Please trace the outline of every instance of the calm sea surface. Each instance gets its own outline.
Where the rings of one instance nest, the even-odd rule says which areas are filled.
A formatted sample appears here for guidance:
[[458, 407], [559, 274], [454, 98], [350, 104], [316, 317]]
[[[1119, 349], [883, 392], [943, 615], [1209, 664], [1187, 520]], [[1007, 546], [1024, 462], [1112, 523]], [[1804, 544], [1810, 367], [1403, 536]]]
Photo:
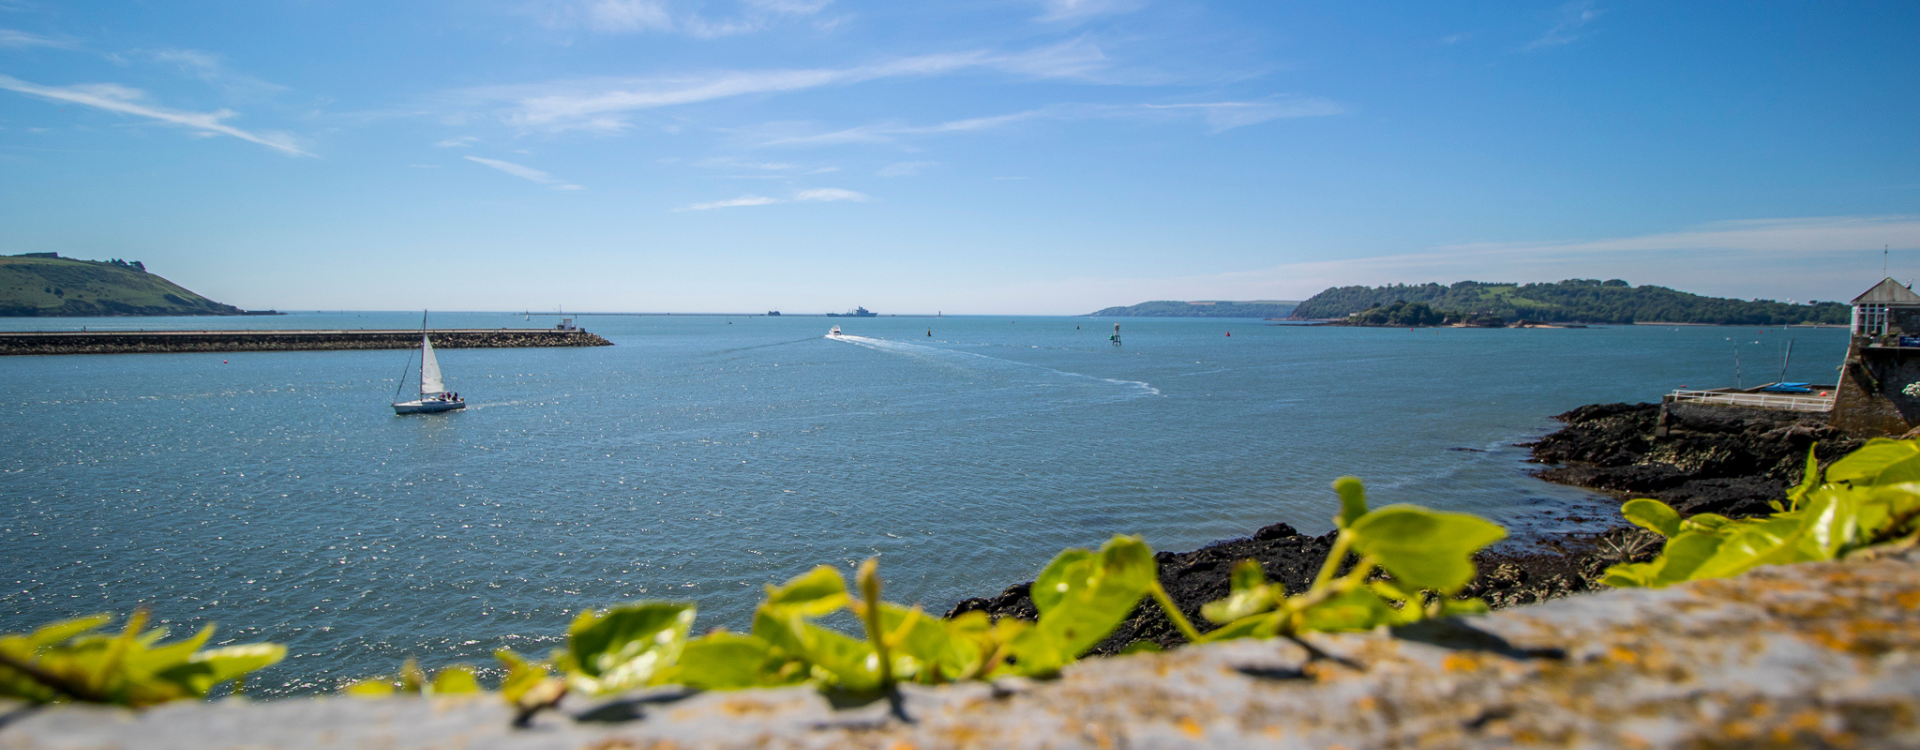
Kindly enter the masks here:
[[[402, 351], [0, 357], [1, 631], [16, 632], [56, 618], [148, 605], [179, 632], [217, 620], [222, 641], [283, 641], [292, 657], [254, 683], [272, 693], [310, 692], [394, 668], [410, 654], [431, 668], [458, 661], [487, 664], [496, 646], [544, 655], [577, 610], [645, 597], [697, 600], [699, 624], [744, 630], [762, 588], [822, 563], [846, 565], [879, 554], [889, 598], [940, 610], [1030, 577], [1058, 550], [1137, 532], [1159, 549], [1185, 550], [1284, 520], [1312, 534], [1331, 528], [1334, 477], [1360, 475], [1377, 503], [1404, 501], [1481, 514], [1520, 530], [1565, 530], [1611, 509], [1602, 498], [1528, 478], [1521, 443], [1554, 429], [1550, 415], [1591, 402], [1655, 400], [1672, 387], [1732, 385], [1737, 351], [1746, 385], [1778, 379], [1784, 343], [1795, 341], [1789, 380], [1830, 381], [1846, 347], [1843, 330], [1628, 326], [1573, 330], [1418, 330], [1277, 326], [1251, 320], [1122, 319], [1123, 346], [1109, 345], [1112, 319], [974, 317], [862, 319], [585, 316], [583, 325], [618, 345], [591, 349], [440, 350], [447, 381], [473, 404], [462, 414], [396, 417], [388, 405], [409, 355]], [[310, 313], [271, 318], [0, 320], [0, 329], [413, 328], [418, 313]], [[432, 317], [436, 327], [544, 327], [554, 317], [447, 313]], [[849, 338], [822, 337], [837, 321]]]

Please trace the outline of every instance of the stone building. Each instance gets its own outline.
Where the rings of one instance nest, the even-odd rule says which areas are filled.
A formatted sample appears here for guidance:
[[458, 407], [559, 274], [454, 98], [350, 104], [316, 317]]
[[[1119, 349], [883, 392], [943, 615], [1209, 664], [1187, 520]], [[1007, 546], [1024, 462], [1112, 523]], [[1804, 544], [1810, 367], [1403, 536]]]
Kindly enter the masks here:
[[1831, 424], [1861, 437], [1900, 436], [1920, 425], [1920, 295], [1888, 277], [1852, 301], [1851, 343], [1835, 393]]

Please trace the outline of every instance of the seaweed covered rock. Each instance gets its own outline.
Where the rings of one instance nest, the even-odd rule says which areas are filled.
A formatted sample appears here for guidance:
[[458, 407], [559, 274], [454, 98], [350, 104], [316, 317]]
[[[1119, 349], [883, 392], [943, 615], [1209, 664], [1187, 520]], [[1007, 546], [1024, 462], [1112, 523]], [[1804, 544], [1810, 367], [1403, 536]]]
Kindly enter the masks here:
[[1541, 478], [1559, 483], [1663, 500], [1685, 514], [1712, 512], [1739, 518], [1769, 512], [1768, 502], [1782, 497], [1788, 487], [1801, 480], [1808, 448], [1814, 446], [1823, 465], [1857, 449], [1862, 443], [1827, 424], [1826, 415], [1706, 404], [1613, 404], [1586, 405], [1555, 417], [1568, 426], [1530, 445], [1535, 462], [1559, 464], [1537, 472]]

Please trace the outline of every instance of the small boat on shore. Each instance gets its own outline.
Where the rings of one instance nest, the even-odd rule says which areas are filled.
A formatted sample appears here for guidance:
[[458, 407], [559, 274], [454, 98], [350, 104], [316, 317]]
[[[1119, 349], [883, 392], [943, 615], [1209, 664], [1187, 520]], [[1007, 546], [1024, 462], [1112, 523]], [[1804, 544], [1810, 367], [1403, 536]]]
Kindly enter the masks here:
[[408, 379], [403, 379], [401, 386], [397, 387], [393, 407], [396, 414], [433, 413], [464, 409], [466, 404], [458, 394], [447, 391], [430, 339], [426, 333], [425, 318], [423, 313], [421, 340], [421, 359], [418, 374], [418, 397], [411, 401], [398, 401], [401, 391]]

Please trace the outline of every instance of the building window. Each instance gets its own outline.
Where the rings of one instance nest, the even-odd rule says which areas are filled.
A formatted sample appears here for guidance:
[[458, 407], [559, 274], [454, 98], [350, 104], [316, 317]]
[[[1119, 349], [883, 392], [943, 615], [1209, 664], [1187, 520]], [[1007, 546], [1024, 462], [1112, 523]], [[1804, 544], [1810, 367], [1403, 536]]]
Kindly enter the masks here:
[[1887, 304], [1863, 304], [1855, 307], [1853, 333], [1857, 335], [1877, 336], [1887, 334], [1888, 315]]

